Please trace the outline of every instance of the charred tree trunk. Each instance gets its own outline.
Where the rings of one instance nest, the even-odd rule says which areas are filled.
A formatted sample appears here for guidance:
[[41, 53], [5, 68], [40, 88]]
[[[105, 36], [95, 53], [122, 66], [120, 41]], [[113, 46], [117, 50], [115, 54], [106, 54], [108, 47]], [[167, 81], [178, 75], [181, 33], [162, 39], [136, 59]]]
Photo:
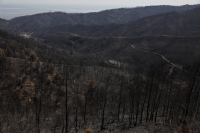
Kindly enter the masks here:
[[68, 112], [69, 114], [68, 109], [68, 88], [67, 90], [68, 86], [68, 80], [69, 76], [68, 72], [68, 68], [66, 68], [66, 85], [65, 83], [66, 88], [65, 99], [65, 108], [66, 118], [66, 122], [65, 133], [68, 133]]
[[143, 114], [144, 107], [146, 102], [147, 97], [148, 83], [148, 78], [147, 80], [145, 92], [145, 98], [141, 108], [140, 117], [140, 124], [142, 124]]
[[120, 114], [121, 102], [122, 89], [122, 81], [121, 83], [120, 90], [120, 94], [118, 95], [120, 95], [119, 99], [118, 108], [118, 124], [120, 120], [119, 121], [120, 117]]
[[[104, 99], [102, 113], [101, 126], [100, 130], [103, 130], [104, 128], [104, 124], [105, 116], [104, 118], [105, 114], [105, 111], [107, 99], [107, 93], [108, 87], [108, 83], [107, 83], [104, 94]], [[108, 80], [107, 82], [109, 82]]]

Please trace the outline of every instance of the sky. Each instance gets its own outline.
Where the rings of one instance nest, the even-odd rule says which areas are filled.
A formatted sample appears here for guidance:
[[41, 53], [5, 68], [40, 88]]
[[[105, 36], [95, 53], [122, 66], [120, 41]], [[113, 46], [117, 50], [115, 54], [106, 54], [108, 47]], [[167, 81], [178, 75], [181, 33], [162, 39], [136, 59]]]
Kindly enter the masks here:
[[200, 0], [0, 0], [0, 3], [7, 3], [26, 4], [24, 3], [29, 4], [73, 4], [90, 5], [111, 5], [128, 6], [140, 6], [157, 5], [179, 5], [192, 4], [196, 4], [200, 3]]

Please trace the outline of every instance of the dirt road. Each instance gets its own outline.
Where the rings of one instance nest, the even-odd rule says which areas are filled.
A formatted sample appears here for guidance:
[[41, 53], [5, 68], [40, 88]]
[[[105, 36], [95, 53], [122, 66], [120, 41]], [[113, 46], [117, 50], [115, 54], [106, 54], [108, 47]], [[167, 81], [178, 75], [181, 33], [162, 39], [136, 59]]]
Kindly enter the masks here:
[[148, 53], [160, 56], [160, 57], [169, 63], [173, 66], [178, 68], [188, 73], [189, 73], [189, 72], [183, 69], [182, 66], [180, 66], [176, 65], [166, 58], [164, 55], [154, 52], [141, 50], [134, 47], [133, 44], [130, 43], [124, 39], [120, 37], [119, 39], [121, 39], [127, 43], [127, 44], [131, 45], [132, 48], [136, 50], [141, 52]]

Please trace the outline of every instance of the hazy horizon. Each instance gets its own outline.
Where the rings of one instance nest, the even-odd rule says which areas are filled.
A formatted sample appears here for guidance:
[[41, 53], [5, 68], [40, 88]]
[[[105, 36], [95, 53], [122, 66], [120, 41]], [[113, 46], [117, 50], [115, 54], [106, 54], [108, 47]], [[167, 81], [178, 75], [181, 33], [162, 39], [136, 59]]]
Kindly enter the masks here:
[[19, 3], [34, 4], [67, 4], [67, 5], [72, 4], [89, 5], [107, 5], [124, 6], [136, 6], [134, 5], [140, 6], [157, 5], [179, 5], [192, 4], [196, 4], [200, 2], [200, 0], [167, 0], [169, 1], [163, 0], [142, 0], [138, 1], [130, 0], [96, 0], [72, 0], [52, 0], [16, 0], [0, 0], [0, 3], [16, 3], [21, 4]]
[[36, 14], [40, 13], [51, 12], [57, 12], [57, 11], [69, 13], [83, 13], [96, 12], [108, 9], [118, 8], [120, 8], [116, 6], [104, 5], [106, 6], [100, 5], [80, 5], [76, 4], [62, 5], [56, 4], [58, 5], [46, 4], [9, 4], [0, 4], [0, 18], [4, 19], [9, 20], [13, 18], [23, 16]]
[[[16, 17], [31, 15], [48, 12], [57, 12], [57, 11], [69, 13], [81, 13], [98, 12], [104, 10], [112, 9], [117, 8], [133, 8], [142, 5], [131, 5], [127, 6], [119, 5], [90, 5], [72, 4], [31, 4], [23, 3], [25, 4], [17, 3], [19, 4], [9, 3], [4, 3], [0, 1], [0, 18], [8, 20], [12, 19]], [[145, 6], [149, 6], [151, 5], [147, 5]], [[174, 6], [176, 6], [175, 4]]]

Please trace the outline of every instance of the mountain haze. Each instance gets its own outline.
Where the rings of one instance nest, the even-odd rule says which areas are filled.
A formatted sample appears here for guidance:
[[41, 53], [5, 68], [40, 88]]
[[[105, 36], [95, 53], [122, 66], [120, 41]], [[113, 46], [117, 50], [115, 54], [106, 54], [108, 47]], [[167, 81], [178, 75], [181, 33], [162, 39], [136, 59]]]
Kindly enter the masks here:
[[65, 24], [44, 29], [34, 33], [33, 35], [36, 36], [40, 37], [44, 37], [55, 34], [55, 33], [60, 32], [68, 32], [83, 36], [93, 37], [110, 36], [127, 37], [142, 36], [159, 35], [180, 36], [187, 36], [200, 35], [200, 16], [197, 14], [200, 14], [200, 8], [196, 8], [185, 12], [180, 13], [174, 12], [158, 15], [147, 17], [134, 21], [124, 24], [120, 24], [98, 25], [73, 25]]
[[117, 24], [123, 24], [128, 22], [133, 21], [149, 16], [171, 12], [175, 11], [176, 12], [181, 12], [193, 9], [199, 7], [200, 5], [185, 5], [183, 6], [149, 6], [145, 7], [129, 8], [114, 9], [91, 13], [65, 13], [61, 12], [49, 13], [44, 13], [27, 16], [19, 17], [6, 21], [6, 27], [5, 27], [0, 24], [0, 28], [7, 30], [13, 33], [18, 33], [22, 31], [29, 32], [41, 31], [40, 30], [40, 29], [53, 27], [54, 26], [58, 26], [62, 24], [70, 24], [75, 25], [73, 24], [94, 25], [102, 25], [114, 23]]

